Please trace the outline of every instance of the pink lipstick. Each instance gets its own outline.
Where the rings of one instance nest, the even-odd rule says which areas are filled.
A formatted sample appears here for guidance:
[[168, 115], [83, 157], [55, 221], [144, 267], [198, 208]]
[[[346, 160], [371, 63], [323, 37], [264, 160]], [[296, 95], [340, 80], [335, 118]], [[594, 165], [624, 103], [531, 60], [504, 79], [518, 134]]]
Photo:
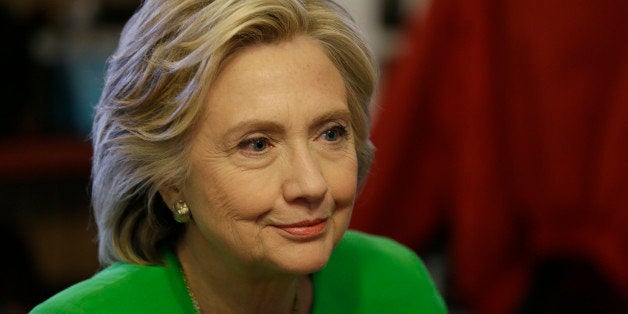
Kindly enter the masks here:
[[298, 223], [287, 225], [281, 225], [276, 227], [294, 236], [301, 237], [314, 237], [319, 235], [324, 232], [327, 224], [327, 219], [316, 219], [318, 220], [307, 221], [303, 221]]

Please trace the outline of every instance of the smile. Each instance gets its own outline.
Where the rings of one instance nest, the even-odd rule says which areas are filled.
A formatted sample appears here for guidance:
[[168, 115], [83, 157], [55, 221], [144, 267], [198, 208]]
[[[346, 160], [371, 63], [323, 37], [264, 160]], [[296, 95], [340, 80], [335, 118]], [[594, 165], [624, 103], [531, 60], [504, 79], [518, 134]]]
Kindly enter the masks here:
[[293, 224], [285, 225], [280, 225], [274, 226], [277, 228], [292, 236], [300, 238], [310, 238], [317, 237], [325, 231], [327, 224], [328, 219], [318, 219], [310, 221], [304, 221]]

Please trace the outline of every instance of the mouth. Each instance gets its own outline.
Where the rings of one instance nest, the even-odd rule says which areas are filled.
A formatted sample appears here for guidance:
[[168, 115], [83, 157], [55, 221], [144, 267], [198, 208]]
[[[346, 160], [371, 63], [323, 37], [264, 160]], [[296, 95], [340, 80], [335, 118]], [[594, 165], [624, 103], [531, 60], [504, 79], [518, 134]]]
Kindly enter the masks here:
[[314, 220], [304, 221], [292, 224], [284, 225], [280, 225], [274, 226], [277, 228], [292, 236], [302, 238], [310, 238], [318, 236], [324, 232], [327, 225], [328, 219], [318, 219]]

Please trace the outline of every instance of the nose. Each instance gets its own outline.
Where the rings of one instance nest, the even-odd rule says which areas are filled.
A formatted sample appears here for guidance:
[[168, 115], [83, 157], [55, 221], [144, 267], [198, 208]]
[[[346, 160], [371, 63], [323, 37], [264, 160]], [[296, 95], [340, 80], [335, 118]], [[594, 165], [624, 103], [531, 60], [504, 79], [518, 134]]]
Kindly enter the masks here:
[[283, 184], [283, 189], [284, 199], [290, 203], [303, 203], [310, 208], [314, 206], [323, 199], [328, 190], [328, 186], [317, 159], [308, 148], [303, 148], [292, 152], [291, 157], [287, 164], [286, 170], [285, 180]]

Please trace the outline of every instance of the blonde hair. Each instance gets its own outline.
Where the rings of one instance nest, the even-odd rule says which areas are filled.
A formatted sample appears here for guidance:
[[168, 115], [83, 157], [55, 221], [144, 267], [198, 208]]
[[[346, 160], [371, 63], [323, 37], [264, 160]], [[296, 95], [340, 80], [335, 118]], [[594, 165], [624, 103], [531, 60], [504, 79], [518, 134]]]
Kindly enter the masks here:
[[117, 51], [110, 57], [103, 91], [95, 113], [92, 135], [94, 153], [92, 169], [92, 206], [98, 229], [100, 262], [105, 265], [120, 261], [142, 264], [161, 264], [159, 248], [164, 242], [174, 240], [184, 226], [175, 222], [157, 190], [161, 186], [180, 186], [186, 179], [189, 169], [187, 143], [209, 88], [228, 57], [248, 45], [288, 40], [296, 35], [306, 35], [318, 41], [344, 78], [358, 156], [358, 181], [364, 180], [369, 168], [373, 151], [369, 138], [369, 103], [376, 84], [376, 65], [365, 40], [351, 17], [342, 7], [330, 0], [147, 0], [130, 19], [122, 32]]

